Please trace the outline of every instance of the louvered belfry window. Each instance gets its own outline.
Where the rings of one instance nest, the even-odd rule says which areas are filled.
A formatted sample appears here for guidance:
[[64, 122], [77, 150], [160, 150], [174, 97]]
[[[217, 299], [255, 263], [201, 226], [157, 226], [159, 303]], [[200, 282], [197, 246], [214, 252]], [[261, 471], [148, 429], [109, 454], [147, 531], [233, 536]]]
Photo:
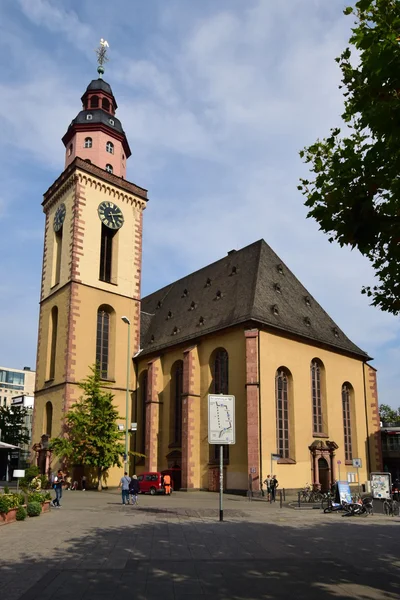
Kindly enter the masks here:
[[345, 383], [342, 387], [342, 401], [343, 419], [344, 437], [345, 461], [351, 461], [353, 457], [352, 446], [351, 416], [351, 392], [349, 384]]
[[289, 452], [290, 448], [289, 439], [289, 379], [287, 373], [280, 369], [276, 374], [276, 418], [277, 440], [277, 453], [283, 458], [289, 458]]
[[96, 363], [98, 366], [100, 372], [100, 376], [103, 380], [108, 378], [109, 352], [110, 320], [110, 314], [104, 310], [100, 309], [97, 314], [97, 328], [96, 351]]
[[323, 430], [322, 399], [321, 384], [321, 366], [318, 361], [314, 360], [311, 364], [311, 377], [312, 399], [313, 425], [313, 434], [320, 434], [324, 433]]

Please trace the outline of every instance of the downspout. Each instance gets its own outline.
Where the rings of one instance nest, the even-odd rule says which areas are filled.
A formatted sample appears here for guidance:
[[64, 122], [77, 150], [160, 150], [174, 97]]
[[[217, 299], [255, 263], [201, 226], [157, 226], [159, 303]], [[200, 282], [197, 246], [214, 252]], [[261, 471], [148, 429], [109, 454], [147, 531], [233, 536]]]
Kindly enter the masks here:
[[365, 377], [365, 368], [366, 364], [363, 360], [362, 367], [363, 373], [364, 395], [365, 412], [366, 426], [367, 437], [366, 452], [367, 461], [368, 469], [368, 476], [371, 472], [371, 465], [370, 454], [369, 439], [370, 441], [369, 434], [368, 412], [367, 405], [366, 380]]
[[[137, 418], [138, 414], [137, 414], [138, 392], [138, 366], [137, 362], [134, 356], [133, 361], [135, 376], [135, 384], [134, 397], [135, 415], [135, 419], [137, 423]], [[137, 436], [138, 432], [136, 429], [134, 444], [134, 452], [136, 453], [137, 451]], [[136, 468], [136, 454], [135, 454], [133, 458], [133, 474], [135, 474]]]
[[260, 336], [261, 332], [259, 329], [258, 336], [258, 380], [259, 402], [259, 453], [260, 451], [259, 461], [260, 465], [259, 474], [260, 479], [259, 483], [260, 489], [260, 493], [262, 490], [262, 481], [263, 477], [262, 472], [263, 474], [262, 467], [262, 438], [261, 433], [262, 435], [261, 416], [261, 372], [260, 349]]

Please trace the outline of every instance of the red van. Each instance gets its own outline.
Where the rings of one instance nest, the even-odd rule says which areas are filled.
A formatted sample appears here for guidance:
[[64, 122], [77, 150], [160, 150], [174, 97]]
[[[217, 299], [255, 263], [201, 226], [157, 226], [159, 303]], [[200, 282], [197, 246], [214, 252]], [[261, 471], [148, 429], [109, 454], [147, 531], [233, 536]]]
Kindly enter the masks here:
[[[162, 484], [163, 476], [161, 472], [147, 472], [142, 474], [138, 475], [138, 479], [140, 487], [140, 493], [149, 493], [152, 495], [159, 493], [166, 493]], [[171, 487], [171, 492], [173, 491]]]

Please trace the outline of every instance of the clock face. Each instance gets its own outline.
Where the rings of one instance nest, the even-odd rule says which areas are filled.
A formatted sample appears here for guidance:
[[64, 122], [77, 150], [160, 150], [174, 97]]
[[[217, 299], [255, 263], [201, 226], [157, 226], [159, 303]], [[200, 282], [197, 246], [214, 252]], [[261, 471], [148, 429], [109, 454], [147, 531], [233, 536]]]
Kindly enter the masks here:
[[63, 224], [65, 218], [66, 212], [66, 208], [64, 203], [61, 203], [57, 209], [55, 214], [53, 226], [55, 232], [59, 231], [61, 228]]
[[115, 204], [111, 202], [102, 202], [98, 208], [98, 214], [100, 219], [104, 225], [111, 229], [117, 229], [121, 228], [124, 222], [123, 214], [120, 208]]

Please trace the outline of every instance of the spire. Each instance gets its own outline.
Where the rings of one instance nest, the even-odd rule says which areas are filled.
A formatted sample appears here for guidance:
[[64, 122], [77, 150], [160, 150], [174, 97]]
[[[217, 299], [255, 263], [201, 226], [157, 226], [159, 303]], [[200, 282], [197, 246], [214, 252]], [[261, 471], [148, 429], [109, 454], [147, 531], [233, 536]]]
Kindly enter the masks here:
[[107, 50], [109, 47], [109, 43], [101, 37], [100, 41], [100, 45], [99, 46], [95, 51], [97, 55], [97, 61], [99, 65], [97, 69], [98, 74], [101, 79], [104, 73], [104, 66], [103, 66], [109, 59], [107, 55]]

